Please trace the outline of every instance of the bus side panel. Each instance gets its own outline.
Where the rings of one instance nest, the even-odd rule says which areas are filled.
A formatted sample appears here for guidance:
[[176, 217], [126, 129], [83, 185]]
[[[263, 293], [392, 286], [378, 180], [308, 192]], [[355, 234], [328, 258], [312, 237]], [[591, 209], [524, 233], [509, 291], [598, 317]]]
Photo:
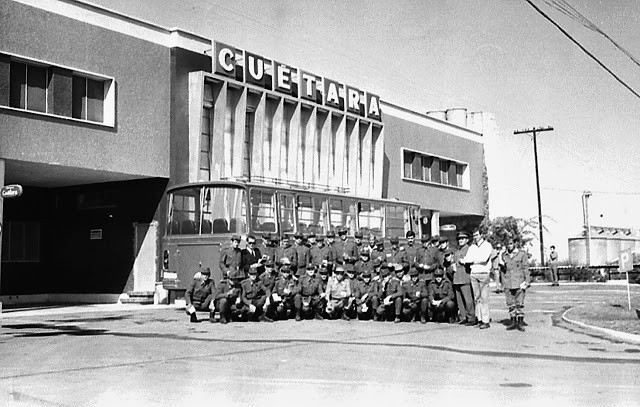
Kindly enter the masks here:
[[208, 243], [188, 244], [178, 244], [176, 252], [176, 259], [175, 263], [177, 268], [178, 278], [181, 282], [182, 288], [188, 288], [188, 286], [193, 279], [193, 275], [201, 269], [210, 267], [212, 279], [217, 283], [221, 280], [221, 273], [218, 266], [220, 257], [221, 245], [219, 242], [206, 242]]

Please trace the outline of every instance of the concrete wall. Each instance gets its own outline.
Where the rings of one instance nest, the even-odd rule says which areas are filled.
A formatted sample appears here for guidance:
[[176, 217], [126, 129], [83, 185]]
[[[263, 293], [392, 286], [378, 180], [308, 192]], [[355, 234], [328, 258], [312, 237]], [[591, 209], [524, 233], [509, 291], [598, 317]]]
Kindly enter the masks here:
[[29, 162], [46, 163], [154, 177], [169, 177], [169, 104], [170, 52], [168, 48], [17, 3], [3, 0], [0, 4], [0, 52], [5, 52], [114, 78], [116, 87], [116, 118], [114, 127], [91, 124], [0, 108], [0, 157]]

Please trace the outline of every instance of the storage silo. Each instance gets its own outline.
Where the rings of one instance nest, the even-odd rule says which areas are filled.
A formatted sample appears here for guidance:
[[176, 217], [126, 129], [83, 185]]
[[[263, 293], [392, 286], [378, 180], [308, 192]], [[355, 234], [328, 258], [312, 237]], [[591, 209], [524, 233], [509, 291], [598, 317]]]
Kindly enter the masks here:
[[447, 122], [463, 127], [467, 126], [467, 108], [452, 108], [447, 110], [446, 111], [446, 118]]
[[439, 120], [446, 121], [446, 111], [429, 111], [425, 114], [428, 116]]
[[467, 116], [467, 127], [471, 130], [479, 133], [483, 133], [483, 112], [478, 111], [480, 112], [469, 112]]

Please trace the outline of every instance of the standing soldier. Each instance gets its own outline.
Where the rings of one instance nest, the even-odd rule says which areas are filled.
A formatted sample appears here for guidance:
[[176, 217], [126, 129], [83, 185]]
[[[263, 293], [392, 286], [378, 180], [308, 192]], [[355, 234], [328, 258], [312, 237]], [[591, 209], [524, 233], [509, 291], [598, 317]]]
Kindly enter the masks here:
[[445, 270], [444, 260], [444, 256], [445, 254], [449, 249], [449, 243], [447, 238], [443, 236], [439, 238], [437, 249], [438, 247], [437, 256], [438, 262], [438, 266], [444, 270]]
[[409, 272], [410, 279], [404, 282], [402, 288], [404, 293], [402, 313], [405, 321], [417, 320], [418, 316], [423, 324], [427, 322], [427, 308], [428, 304], [427, 295], [427, 289], [423, 281], [419, 281], [417, 269], [411, 268]]
[[403, 267], [408, 267], [409, 263], [404, 249], [399, 247], [399, 237], [391, 237], [390, 239], [391, 247], [386, 254], [386, 259], [387, 263], [399, 264]]
[[211, 271], [208, 267], [201, 271], [198, 279], [194, 278], [185, 294], [186, 308], [187, 313], [190, 317], [190, 322], [198, 322], [196, 314], [196, 311], [209, 311], [210, 322], [214, 322], [215, 307], [213, 299], [215, 291], [215, 286], [214, 281], [210, 278], [211, 274]]
[[386, 257], [383, 238], [380, 238], [376, 237], [375, 240], [375, 247], [372, 251], [370, 256], [371, 260], [375, 260], [377, 257], [382, 262], [386, 261]]
[[463, 261], [469, 248], [468, 242], [470, 236], [465, 232], [459, 232], [457, 235], [458, 249], [455, 253], [454, 258], [454, 267], [453, 288], [458, 309], [460, 313], [460, 324], [465, 324], [472, 327], [476, 323], [475, 316], [475, 306], [471, 287], [470, 268]]
[[315, 233], [310, 233], [307, 237], [306, 242], [306, 246], [310, 249], [316, 246], [317, 241], [317, 237]]
[[288, 234], [284, 234], [281, 240], [281, 246], [277, 248], [276, 253], [276, 264], [282, 264], [282, 259], [287, 258], [289, 262], [291, 268], [297, 267], [298, 262], [297, 253], [296, 249], [290, 244], [290, 239]]
[[257, 263], [263, 263], [264, 259], [262, 258], [262, 254], [256, 246], [256, 240], [255, 236], [251, 235], [247, 235], [246, 240], [246, 247], [241, 253], [240, 269], [247, 275], [251, 266]]
[[314, 315], [316, 319], [323, 319], [320, 313], [322, 311], [317, 308], [320, 300], [321, 288], [321, 280], [315, 276], [315, 266], [310, 264], [306, 268], [306, 274], [299, 279], [299, 289], [294, 298], [294, 302], [296, 313], [295, 320], [300, 321], [310, 313]]
[[407, 244], [405, 247], [406, 256], [409, 263], [409, 267], [415, 267], [416, 263], [418, 247], [414, 245], [415, 241], [415, 232], [409, 230], [406, 234]]
[[280, 276], [277, 280], [272, 291], [268, 314], [277, 318], [278, 319], [287, 319], [289, 315], [295, 308], [294, 298], [298, 291], [298, 285], [296, 281], [292, 276], [291, 271], [291, 267], [287, 259], [280, 268]]
[[358, 260], [360, 256], [360, 253], [366, 249], [362, 242], [363, 234], [360, 230], [354, 234], [354, 243], [351, 251], [350, 256], [356, 260]]
[[365, 270], [359, 283], [356, 287], [356, 290], [354, 294], [357, 317], [359, 320], [370, 319], [372, 314], [379, 307], [380, 289], [380, 285], [379, 281], [372, 281], [371, 271]]
[[263, 314], [265, 306], [266, 300], [271, 294], [268, 288], [258, 278], [258, 269], [264, 267], [258, 263], [254, 263], [249, 269], [248, 273], [249, 277], [242, 282], [241, 285], [242, 290], [241, 299], [243, 306], [243, 313], [246, 314], [249, 321], [255, 321], [257, 320], [269, 322], [273, 322], [273, 320]]
[[349, 241], [347, 236], [348, 230], [346, 227], [341, 227], [338, 231], [339, 240], [336, 244], [336, 248], [338, 252], [338, 263], [343, 264], [352, 259], [355, 261], [354, 257], [355, 249], [355, 244], [353, 241]]
[[432, 279], [433, 277], [433, 270], [435, 270], [435, 261], [432, 255], [432, 247], [430, 243], [431, 238], [427, 236], [423, 236], [421, 239], [422, 246], [416, 250], [416, 258], [415, 263], [419, 273], [419, 280], [426, 281], [427, 286]]
[[[234, 234], [231, 238], [231, 246], [226, 248], [221, 251], [219, 262], [219, 267], [221, 272], [223, 276], [228, 276], [231, 270], [239, 268], [241, 264], [241, 259], [242, 251], [239, 247], [241, 239], [240, 235]], [[241, 271], [243, 275], [244, 278], [244, 272]]]
[[549, 267], [551, 276], [552, 286], [559, 286], [558, 267], [558, 255], [555, 249], [554, 245], [550, 246], [549, 263]]
[[346, 278], [344, 279], [349, 281], [349, 284], [351, 295], [347, 305], [344, 311], [349, 318], [356, 318], [357, 314], [356, 311], [355, 294], [357, 290], [357, 286], [359, 285], [360, 281], [356, 275], [356, 272], [353, 264], [349, 263], [344, 263], [343, 267], [345, 271]]
[[434, 274], [434, 280], [428, 285], [428, 300], [430, 307], [432, 318], [435, 322], [437, 320], [452, 323], [454, 322], [455, 304], [453, 301], [454, 292], [451, 283], [443, 278], [445, 272], [441, 269], [437, 269]]
[[[327, 241], [326, 245], [330, 251], [331, 253], [332, 263], [338, 263], [339, 257], [339, 250], [337, 244], [337, 242], [335, 242], [335, 232], [331, 230], [327, 232], [326, 237], [326, 241]], [[342, 260], [339, 261], [342, 262]]]
[[340, 317], [344, 320], [351, 320], [344, 311], [348, 306], [351, 297], [350, 282], [344, 278], [344, 268], [342, 265], [338, 265], [334, 271], [335, 278], [328, 281], [325, 293], [325, 297], [327, 302], [326, 309], [326, 313], [330, 319]]
[[518, 329], [520, 331], [525, 331], [524, 324], [524, 314], [523, 310], [526, 290], [530, 285], [530, 273], [528, 267], [528, 258], [525, 252], [517, 249], [513, 239], [507, 240], [506, 253], [503, 253], [500, 259], [500, 263], [502, 270], [505, 296], [511, 320], [511, 324], [505, 329], [510, 330]]
[[369, 252], [370, 258], [373, 259], [373, 258], [372, 254], [376, 247], [376, 237], [373, 233], [368, 236], [368, 244], [364, 249]]
[[297, 269], [296, 276], [299, 277], [305, 274], [306, 267], [310, 262], [310, 251], [308, 247], [303, 243], [303, 235], [299, 232], [294, 234], [295, 242], [294, 248], [296, 252], [297, 259], [296, 268]]
[[220, 313], [220, 322], [224, 324], [233, 319], [237, 319], [240, 315], [242, 306], [241, 303], [241, 295], [242, 293], [241, 282], [244, 276], [243, 272], [236, 268], [228, 272], [228, 278], [225, 274], [220, 282], [215, 294], [216, 306]]
[[265, 246], [264, 250], [264, 254], [266, 257], [266, 261], [276, 262], [276, 251], [279, 243], [278, 239], [276, 235], [271, 235], [271, 233], [267, 233], [263, 235], [263, 239]]
[[395, 315], [394, 323], [402, 322], [400, 316], [401, 316], [404, 293], [402, 287], [402, 281], [403, 267], [396, 267], [392, 264], [387, 267], [397, 273], [394, 275], [389, 275], [387, 280], [383, 279], [383, 291], [384, 299], [382, 304], [378, 307], [377, 314], [383, 320], [388, 319], [387, 317], [391, 315]]
[[326, 289], [328, 284], [329, 278], [329, 274], [331, 273], [332, 263], [323, 262], [319, 267], [319, 280], [320, 293], [318, 303], [316, 309], [316, 319], [324, 319], [325, 313], [326, 303], [327, 305], [326, 296]]
[[325, 245], [324, 238], [322, 235], [316, 237], [317, 244], [310, 249], [310, 263], [318, 268], [323, 262], [333, 263], [333, 254], [330, 248]]

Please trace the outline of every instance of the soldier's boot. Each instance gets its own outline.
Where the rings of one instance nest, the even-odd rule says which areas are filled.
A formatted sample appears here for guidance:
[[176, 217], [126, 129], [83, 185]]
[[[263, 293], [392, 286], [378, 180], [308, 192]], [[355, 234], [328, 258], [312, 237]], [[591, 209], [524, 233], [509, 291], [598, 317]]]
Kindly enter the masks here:
[[220, 316], [220, 323], [223, 324], [227, 324], [228, 322], [227, 318], [222, 313]]
[[346, 310], [343, 310], [341, 317], [341, 319], [346, 321], [350, 321], [350, 317], [347, 315]]
[[524, 332], [525, 330], [524, 326], [523, 325], [524, 321], [524, 317], [521, 315], [517, 317], [517, 328], [519, 331]]
[[423, 313], [421, 314], [420, 315], [420, 323], [425, 324], [427, 323], [426, 315]]
[[510, 330], [508, 331], [515, 330], [518, 326], [518, 322], [516, 317], [511, 317], [511, 324], [508, 326], [507, 326], [506, 330]]
[[300, 321], [302, 320], [301, 315], [299, 311], [297, 311], [295, 317], [295, 321]]
[[377, 322], [378, 321], [380, 320], [379, 314], [374, 310], [373, 315], [373, 320]]
[[193, 323], [197, 323], [198, 321], [196, 313], [195, 312], [190, 314], [190, 322]]
[[274, 320], [269, 317], [265, 314], [263, 314], [259, 319], [260, 322], [274, 322]]
[[394, 322], [395, 323], [400, 323], [401, 321], [400, 315], [396, 315]]
[[321, 314], [321, 311], [317, 311], [315, 314], [315, 319], [318, 320], [324, 320], [324, 318]]
[[214, 323], [215, 321], [215, 312], [213, 311], [211, 311], [209, 315], [209, 321], [210, 323]]

